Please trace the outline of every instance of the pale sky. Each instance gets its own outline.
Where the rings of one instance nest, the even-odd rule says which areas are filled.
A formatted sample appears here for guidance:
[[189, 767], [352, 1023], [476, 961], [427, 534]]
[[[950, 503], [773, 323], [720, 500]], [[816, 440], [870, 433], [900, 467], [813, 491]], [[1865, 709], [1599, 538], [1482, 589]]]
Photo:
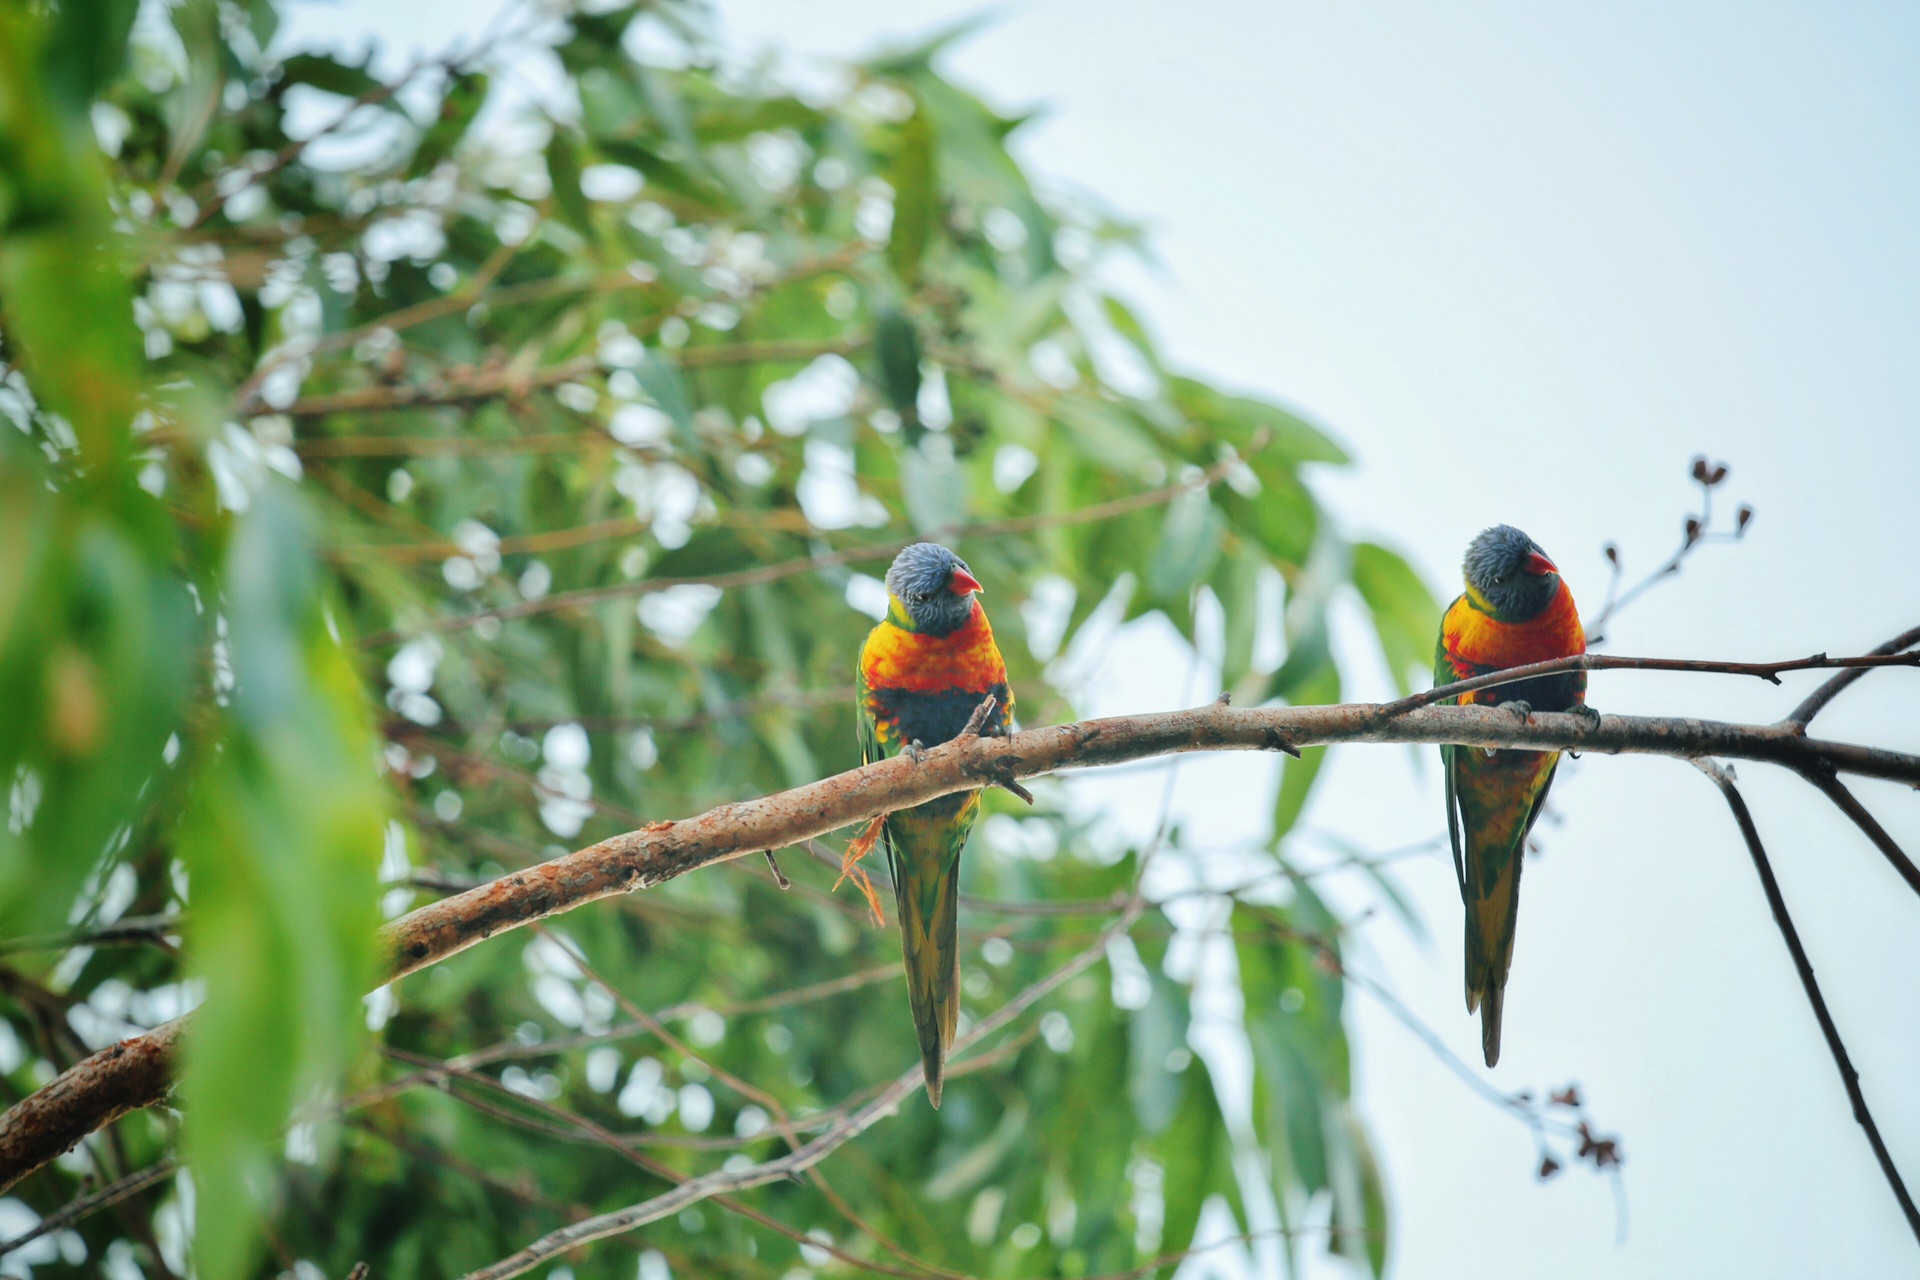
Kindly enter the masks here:
[[[1401, 546], [1443, 596], [1456, 589], [1459, 551], [1487, 523], [1519, 523], [1553, 554], [1589, 606], [1605, 594], [1601, 543], [1618, 540], [1633, 571], [1665, 556], [1694, 497], [1684, 471], [1696, 451], [1733, 464], [1725, 496], [1760, 513], [1743, 545], [1711, 548], [1614, 627], [1614, 652], [1745, 659], [1861, 651], [1920, 620], [1920, 431], [1920, 9], [1890, 5], [1272, 3], [1013, 0], [945, 65], [1002, 107], [1047, 107], [1019, 144], [1035, 171], [1147, 222], [1162, 266], [1123, 277], [1174, 362], [1295, 405], [1328, 424], [1360, 466], [1315, 478], [1349, 526]], [[1608, 1183], [1579, 1168], [1539, 1185], [1525, 1132], [1480, 1101], [1372, 1001], [1350, 995], [1358, 1093], [1388, 1175], [1395, 1277], [1876, 1277], [1920, 1271], [1913, 1243], [1860, 1135], [1724, 805], [1705, 779], [1676, 761], [1593, 757], [1563, 768], [1544, 855], [1529, 865], [1497, 1087], [1510, 1091], [1579, 1081], [1602, 1128], [1622, 1136], [1629, 1221], [1620, 1244]], [[1920, 905], [1857, 833], [1793, 778], [1755, 764], [1741, 777], [1871, 1104], [1911, 1185], [1920, 1173]], [[1384, 980], [1462, 1057], [1477, 1063], [1478, 1027], [1460, 1005], [1459, 903], [1448, 864], [1411, 862], [1402, 877], [1435, 936], [1424, 948], [1386, 917], [1368, 923], [1354, 962]], [[1435, 762], [1398, 748], [1352, 747], [1337, 756], [1307, 821], [1382, 849], [1432, 836], [1443, 824]], [[719, 7], [735, 43], [843, 55], [935, 29], [983, 7], [942, 0], [734, 0]], [[1625, 673], [1595, 676], [1590, 700], [1605, 710], [1772, 720], [1811, 686]], [[397, 52], [484, 26], [492, 4], [308, 5], [296, 27], [350, 43], [377, 29]], [[1204, 838], [1255, 828], [1271, 805], [1270, 763], [1225, 756], [1183, 765], [1179, 805]], [[1822, 716], [1822, 733], [1920, 749], [1920, 674], [1875, 674]], [[1089, 712], [1162, 709], [1189, 695], [1163, 638], [1150, 625], [1122, 639]], [[1908, 850], [1920, 849], [1920, 804], [1896, 787], [1854, 786]], [[1150, 825], [1157, 791], [1132, 779], [1090, 789], [1131, 823]], [[1376, 656], [1345, 642], [1352, 697], [1386, 692]], [[1251, 1274], [1229, 1251], [1182, 1276]]]

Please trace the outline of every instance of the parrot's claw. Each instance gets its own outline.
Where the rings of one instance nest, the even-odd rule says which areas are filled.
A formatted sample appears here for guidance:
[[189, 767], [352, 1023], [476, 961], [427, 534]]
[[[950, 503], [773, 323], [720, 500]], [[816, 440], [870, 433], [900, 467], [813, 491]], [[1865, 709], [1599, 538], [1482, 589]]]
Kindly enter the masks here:
[[925, 749], [923, 744], [918, 738], [908, 742], [903, 753], [917, 766], [921, 762]]
[[1596, 709], [1583, 703], [1569, 708], [1569, 713], [1585, 721], [1589, 730], [1597, 730], [1601, 721], [1601, 713]]
[[849, 843], [843, 857], [841, 872], [833, 887], [836, 891], [842, 883], [851, 877], [864, 896], [876, 927], [885, 923], [878, 895], [870, 878], [857, 864], [870, 853], [883, 831], [886, 814], [873, 816], [861, 834]]
[[997, 697], [988, 694], [975, 708], [959, 736], [963, 739], [984, 735], [992, 736], [998, 731], [999, 725], [990, 725], [986, 722], [998, 705]]
[[1531, 717], [1533, 709], [1530, 703], [1524, 700], [1515, 699], [1500, 703], [1499, 706], [1503, 709], [1514, 715], [1523, 723], [1527, 722]]

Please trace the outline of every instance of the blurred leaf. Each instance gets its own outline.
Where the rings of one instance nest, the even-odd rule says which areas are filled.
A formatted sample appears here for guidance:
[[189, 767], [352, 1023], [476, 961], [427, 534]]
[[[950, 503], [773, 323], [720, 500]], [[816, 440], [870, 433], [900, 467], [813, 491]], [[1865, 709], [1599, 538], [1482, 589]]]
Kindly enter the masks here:
[[917, 109], [900, 127], [897, 148], [888, 176], [894, 191], [893, 216], [887, 250], [893, 269], [905, 282], [915, 280], [940, 213], [933, 132], [925, 112]]
[[280, 62], [280, 91], [291, 85], [305, 85], [349, 99], [357, 99], [371, 95], [381, 88], [382, 83], [364, 64], [354, 64], [322, 53], [297, 53]]
[[1171, 1124], [1153, 1145], [1163, 1167], [1164, 1205], [1160, 1253], [1181, 1253], [1191, 1248], [1203, 1204], [1214, 1193], [1226, 1195], [1242, 1223], [1245, 1219], [1232, 1166], [1231, 1140], [1215, 1099], [1211, 1076], [1198, 1057], [1181, 1077], [1183, 1084], [1180, 1106]]
[[582, 167], [578, 140], [565, 128], [556, 126], [545, 152], [546, 162], [554, 199], [562, 220], [591, 241], [594, 237], [591, 210], [581, 188]]
[[1404, 558], [1375, 544], [1362, 542], [1353, 546], [1352, 582], [1371, 613], [1384, 659], [1402, 697], [1410, 693], [1418, 681], [1423, 687], [1433, 671], [1433, 649], [1440, 627], [1440, 607]]
[[[433, 121], [422, 135], [407, 169], [408, 177], [425, 176], [450, 157], [471, 126], [486, 100], [489, 87], [488, 77], [481, 72], [459, 72], [451, 76]], [[572, 179], [577, 193], [578, 173]], [[559, 182], [557, 176], [554, 180], [558, 194]]]
[[1146, 1005], [1134, 1011], [1129, 1019], [1129, 1069], [1128, 1092], [1143, 1132], [1150, 1137], [1162, 1133], [1173, 1119], [1182, 1094], [1183, 1073], [1177, 1073], [1168, 1065], [1171, 1054], [1185, 1050], [1189, 1020], [1187, 988], [1167, 977], [1157, 964], [1148, 965], [1150, 992]]
[[1342, 464], [1351, 461], [1345, 452], [1318, 428], [1297, 415], [1266, 402], [1247, 397], [1223, 393], [1193, 379], [1175, 376], [1167, 380], [1175, 403], [1184, 415], [1216, 431], [1219, 437], [1235, 444], [1244, 444], [1262, 430], [1268, 433], [1267, 443], [1251, 460], [1259, 472], [1261, 462], [1276, 462], [1291, 467], [1310, 462]]
[[905, 422], [918, 425], [917, 405], [922, 381], [920, 340], [912, 322], [899, 308], [890, 306], [879, 310], [875, 320], [874, 350], [880, 377], [880, 385], [892, 406]]
[[950, 458], [918, 448], [904, 451], [899, 460], [902, 497], [915, 530], [923, 534], [959, 526], [967, 516], [969, 497], [966, 473]]
[[140, 6], [137, 0], [70, 0], [57, 8], [45, 54], [47, 86], [68, 113], [77, 116], [86, 113], [93, 99], [120, 71], [125, 61], [128, 38]]
[[1351, 546], [1331, 530], [1322, 530], [1301, 572], [1290, 579], [1282, 626], [1288, 645], [1287, 657], [1268, 683], [1267, 696], [1301, 702], [1301, 687], [1328, 667], [1331, 661], [1327, 613], [1337, 588], [1349, 577]]
[[[1289, 833], [1300, 819], [1315, 783], [1326, 761], [1329, 748], [1322, 746], [1302, 747], [1300, 757], [1282, 760], [1279, 786], [1276, 795], [1272, 827], [1272, 839], [1277, 843]], [[1338, 669], [1329, 661], [1324, 663], [1292, 689], [1290, 697], [1298, 705], [1331, 705], [1341, 701], [1341, 681]]]
[[372, 973], [374, 877], [381, 853], [383, 805], [367, 765], [374, 745], [347, 653], [326, 631], [299, 503], [283, 493], [255, 507], [235, 528], [228, 575], [234, 677], [232, 734], [206, 746], [195, 803], [186, 816], [179, 847], [196, 887], [187, 942], [193, 968], [207, 983], [207, 1004], [192, 1024], [182, 1091], [188, 1116], [187, 1145], [199, 1189], [195, 1256], [199, 1274], [218, 1280], [246, 1273], [273, 1182], [268, 1161], [299, 1093], [329, 1080], [350, 1059], [363, 1027], [359, 999]]
[[1219, 553], [1224, 523], [1219, 513], [1204, 493], [1195, 492], [1180, 496], [1168, 505], [1164, 522], [1147, 574], [1148, 591], [1159, 601], [1183, 601], [1192, 586], [1208, 575]]

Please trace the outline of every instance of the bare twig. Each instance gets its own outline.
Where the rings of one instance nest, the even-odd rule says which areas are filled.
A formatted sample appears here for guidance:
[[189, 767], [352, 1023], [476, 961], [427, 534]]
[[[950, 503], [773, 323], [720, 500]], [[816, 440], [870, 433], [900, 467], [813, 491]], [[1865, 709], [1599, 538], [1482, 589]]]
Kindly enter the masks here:
[[0, 940], [0, 954], [40, 951], [64, 950], [76, 946], [103, 946], [155, 944], [172, 950], [169, 938], [179, 935], [180, 923], [178, 917], [170, 915], [124, 917], [116, 921], [45, 934]]
[[[1805, 727], [1816, 714], [1865, 673], [1865, 668], [1853, 668], [1842, 672], [1823, 684], [1811, 694], [1785, 718], [1784, 723]], [[1876, 656], [1898, 654], [1920, 644], [1920, 627], [1913, 627], [1871, 651]]]
[[1803, 670], [1843, 668], [1858, 672], [1881, 667], [1920, 667], [1920, 653], [1878, 653], [1859, 657], [1831, 658], [1822, 652], [1805, 658], [1771, 663], [1753, 663], [1629, 657], [1586, 653], [1503, 669], [1488, 674], [1439, 686], [1385, 705], [1385, 714], [1393, 716], [1469, 693], [1538, 677], [1573, 671], [1644, 670], [1753, 676], [1779, 686], [1781, 674]]
[[1772, 912], [1852, 1104], [1854, 1117], [1861, 1127], [1916, 1239], [1920, 1241], [1920, 1209], [1911, 1197], [1871, 1114], [1853, 1065], [1817, 983], [1812, 965], [1793, 923], [1754, 820], [1730, 773], [1709, 759], [1697, 759], [1692, 762], [1714, 782], [1727, 801], [1747, 847]]
[[13, 1238], [0, 1243], [0, 1257], [42, 1237], [69, 1227], [98, 1211], [115, 1205], [172, 1176], [180, 1165], [176, 1158], [168, 1156], [145, 1168], [127, 1175], [78, 1198], [43, 1218], [32, 1228]]
[[[1596, 723], [1569, 714], [1541, 714], [1524, 721], [1495, 707], [1425, 707], [1394, 717], [1382, 704], [1239, 709], [1214, 703], [1184, 711], [1106, 719], [949, 742], [911, 759], [896, 757], [765, 798], [725, 805], [684, 821], [652, 824], [423, 907], [384, 928], [389, 980], [442, 960], [493, 935], [610, 896], [651, 887], [695, 868], [793, 844], [946, 794], [1066, 769], [1091, 767], [1195, 751], [1234, 750], [1297, 751], [1301, 746], [1354, 742], [1444, 743], [1505, 749], [1643, 753], [1690, 759], [1713, 755], [1765, 761], [1797, 769], [1821, 768], [1920, 785], [1920, 755], [1813, 738], [1781, 725], [1743, 725], [1694, 719], [1609, 716]], [[121, 1113], [159, 1100], [169, 1085], [173, 1046], [182, 1024], [179, 1020], [84, 1060], [0, 1118], [0, 1191]]]
[[1915, 893], [1920, 893], [1920, 870], [1885, 829], [1835, 775], [1825, 770], [1811, 769], [1801, 771], [1802, 776], [1831, 800], [1869, 839], [1884, 855], [1897, 873]]
[[1606, 599], [1598, 614], [1584, 625], [1589, 644], [1598, 646], [1606, 640], [1605, 629], [1612, 616], [1666, 578], [1678, 574], [1684, 561], [1697, 548], [1711, 542], [1737, 541], [1742, 538], [1754, 515], [1753, 507], [1743, 503], [1737, 508], [1734, 529], [1724, 532], [1713, 532], [1713, 492], [1728, 476], [1726, 463], [1712, 463], [1704, 455], [1693, 458], [1689, 473], [1701, 489], [1702, 508], [1699, 514], [1684, 517], [1682, 543], [1669, 559], [1624, 593], [1620, 593], [1623, 565], [1617, 545], [1609, 542], [1602, 551], [1610, 566], [1610, 579]]

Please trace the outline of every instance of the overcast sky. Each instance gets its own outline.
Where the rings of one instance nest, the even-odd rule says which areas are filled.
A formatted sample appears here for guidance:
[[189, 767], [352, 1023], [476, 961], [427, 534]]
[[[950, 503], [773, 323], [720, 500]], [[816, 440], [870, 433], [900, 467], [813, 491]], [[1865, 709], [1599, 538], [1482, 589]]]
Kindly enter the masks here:
[[[1175, 362], [1295, 405], [1329, 425], [1360, 465], [1315, 478], [1351, 528], [1401, 546], [1443, 595], [1456, 591], [1459, 550], [1484, 524], [1519, 523], [1558, 558], [1579, 598], [1604, 596], [1603, 542], [1618, 540], [1633, 571], [1667, 554], [1694, 497], [1684, 472], [1697, 451], [1732, 463], [1726, 496], [1759, 509], [1745, 544], [1711, 548], [1614, 628], [1615, 652], [1748, 659], [1863, 650], [1920, 619], [1920, 10], [1896, 5], [1144, 3], [1140, 0], [1012, 0], [945, 65], [1002, 107], [1047, 107], [1020, 147], [1036, 171], [1147, 222], [1162, 266], [1123, 277]], [[1351, 997], [1358, 1088], [1387, 1172], [1394, 1216], [1391, 1272], [1398, 1277], [1882, 1276], [1916, 1271], [1914, 1245], [1860, 1135], [1723, 804], [1703, 777], [1671, 760], [1590, 758], [1563, 769], [1543, 855], [1529, 867], [1497, 1086], [1508, 1091], [1580, 1081], [1602, 1127], [1623, 1137], [1628, 1224], [1620, 1243], [1608, 1183], [1580, 1169], [1539, 1185], [1525, 1133], [1474, 1097], [1372, 1001]], [[1859, 836], [1780, 772], [1753, 765], [1741, 775], [1889, 1146], [1920, 1184], [1920, 906]], [[1403, 877], [1435, 933], [1425, 948], [1386, 918], [1366, 924], [1360, 958], [1470, 1062], [1478, 1029], [1460, 1005], [1459, 900], [1446, 862], [1413, 862]], [[812, 54], [854, 54], [980, 10], [951, 0], [735, 0], [720, 7], [733, 41]], [[1308, 821], [1384, 848], [1441, 830], [1437, 769], [1402, 749], [1354, 747], [1338, 755]], [[1602, 674], [1590, 696], [1603, 709], [1774, 719], [1802, 692], [1708, 677]], [[334, 41], [381, 30], [396, 53], [484, 25], [492, 4], [306, 5], [298, 28]], [[1232, 757], [1183, 766], [1179, 804], [1204, 836], [1256, 827], [1270, 805], [1270, 766]], [[1824, 733], [1920, 748], [1920, 674], [1876, 674], [1823, 717]], [[1151, 624], [1120, 642], [1091, 711], [1162, 709], [1191, 695]], [[1895, 787], [1856, 787], [1908, 849], [1920, 847], [1920, 803]], [[1352, 642], [1340, 647], [1357, 697], [1386, 691], [1376, 656]], [[1098, 791], [1129, 821], [1150, 823], [1154, 790], [1133, 781]], [[1228, 1256], [1182, 1275], [1247, 1273]]]

